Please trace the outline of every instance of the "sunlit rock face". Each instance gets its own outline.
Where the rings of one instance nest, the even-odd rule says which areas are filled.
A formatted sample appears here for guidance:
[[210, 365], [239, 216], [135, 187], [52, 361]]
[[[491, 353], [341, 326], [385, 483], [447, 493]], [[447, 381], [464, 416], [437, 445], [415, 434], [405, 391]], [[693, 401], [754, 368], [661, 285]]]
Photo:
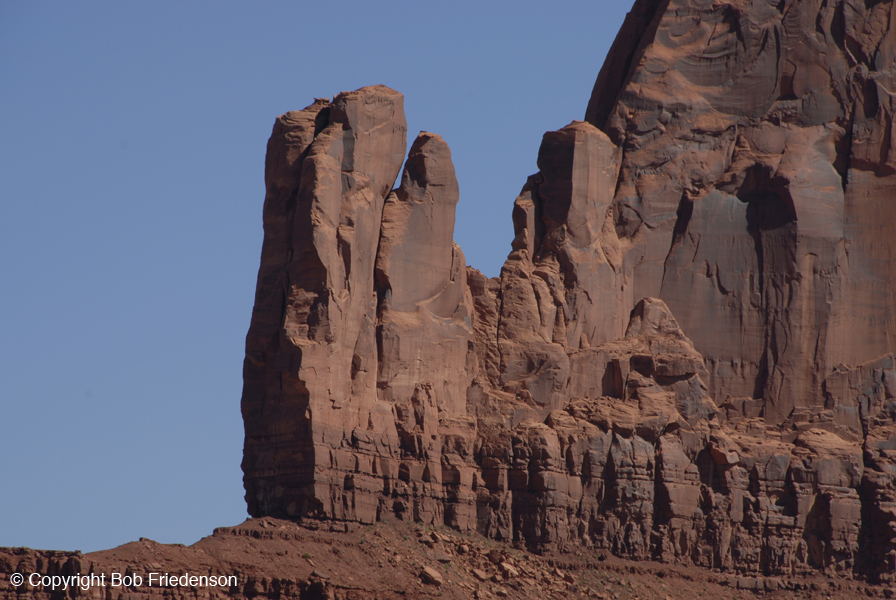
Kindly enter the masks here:
[[744, 573], [789, 574], [815, 570], [890, 580], [896, 568], [896, 373], [892, 352], [896, 321], [896, 132], [896, 20], [892, 1], [637, 1], [597, 79], [585, 119], [544, 135], [536, 173], [511, 206], [515, 235], [500, 277], [489, 278], [468, 266], [453, 236], [458, 190], [449, 148], [437, 134], [421, 132], [408, 152], [402, 95], [382, 86], [363, 88], [278, 117], [268, 148], [263, 250], [244, 372], [245, 486], [250, 515], [370, 522], [387, 517], [439, 524], [544, 548], [603, 548], [625, 557], [679, 562]]
[[621, 308], [626, 311], [643, 296], [663, 298], [707, 361], [710, 391], [717, 400], [732, 397], [762, 398], [763, 416], [770, 425], [779, 425], [794, 413], [824, 407], [823, 381], [840, 364], [856, 365], [892, 351], [896, 289], [896, 208], [896, 154], [892, 149], [896, 52], [892, 2], [781, 1], [777, 2], [637, 2], [597, 81], [585, 119], [605, 131], [624, 153], [613, 204], [617, 234], [624, 240], [622, 276], [632, 291]]

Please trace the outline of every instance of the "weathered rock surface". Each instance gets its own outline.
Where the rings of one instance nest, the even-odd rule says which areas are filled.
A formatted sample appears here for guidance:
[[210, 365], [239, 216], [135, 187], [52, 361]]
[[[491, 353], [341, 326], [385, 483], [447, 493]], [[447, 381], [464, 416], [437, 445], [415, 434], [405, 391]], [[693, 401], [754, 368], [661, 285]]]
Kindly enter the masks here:
[[[109, 550], [89, 553], [49, 551], [0, 547], [0, 600], [118, 599], [137, 600], [203, 600], [221, 598], [265, 600], [395, 600], [437, 597], [454, 600], [504, 597], [522, 600], [564, 599], [635, 600], [642, 598], [694, 598], [701, 594], [720, 600], [743, 599], [743, 589], [774, 590], [778, 600], [798, 600], [822, 595], [833, 600], [853, 600], [858, 597], [892, 597], [893, 590], [818, 574], [787, 578], [721, 575], [683, 565], [636, 564], [601, 553], [549, 553], [541, 556], [474, 535], [394, 520], [369, 526], [348, 523], [307, 521], [303, 526], [283, 519], [251, 519], [235, 527], [222, 527], [191, 546], [158, 543], [144, 538]], [[19, 586], [12, 577], [15, 572], [26, 577]]]
[[788, 0], [770, 2], [674, 0], [668, 3], [638, 0], [623, 29], [634, 35], [620, 35], [596, 84], [585, 119], [604, 131], [625, 152], [614, 197], [615, 227], [623, 243], [621, 278], [629, 292], [618, 310], [625, 313], [642, 297], [663, 298], [706, 359], [712, 397], [760, 397], [765, 420], [779, 426], [794, 411], [823, 405], [823, 381], [839, 364], [857, 365], [893, 351], [896, 246], [892, 243], [896, 212], [890, 204], [896, 197], [896, 155], [891, 151], [896, 77], [896, 29], [892, 2]]
[[307, 513], [328, 500], [321, 474], [330, 472], [332, 456], [315, 450], [319, 444], [338, 444], [345, 432], [385, 429], [387, 420], [394, 430], [391, 407], [377, 403], [376, 319], [377, 299], [373, 275], [385, 201], [401, 167], [406, 146], [406, 125], [401, 94], [382, 86], [339, 95], [331, 102], [320, 100], [302, 111], [290, 112], [278, 118], [269, 145], [266, 167], [267, 192], [264, 212], [265, 236], [244, 370], [245, 388], [243, 406], [247, 432], [244, 461], [254, 476], [246, 479], [251, 514]]
[[265, 237], [245, 368], [245, 483], [250, 514], [296, 519], [319, 518], [366, 522], [394, 516], [548, 549], [599, 548], [630, 558], [676, 562], [732, 571], [747, 578], [824, 571], [890, 581], [896, 574], [896, 228], [896, 131], [896, 12], [892, 1], [812, 0], [759, 1], [637, 0], [599, 76], [585, 118], [544, 136], [537, 167], [513, 205], [514, 241], [499, 278], [489, 278], [467, 266], [453, 235], [458, 189], [448, 145], [437, 135], [422, 132], [411, 147], [399, 187], [391, 192], [406, 144], [401, 95], [384, 87], [365, 88], [278, 118], [268, 149]]

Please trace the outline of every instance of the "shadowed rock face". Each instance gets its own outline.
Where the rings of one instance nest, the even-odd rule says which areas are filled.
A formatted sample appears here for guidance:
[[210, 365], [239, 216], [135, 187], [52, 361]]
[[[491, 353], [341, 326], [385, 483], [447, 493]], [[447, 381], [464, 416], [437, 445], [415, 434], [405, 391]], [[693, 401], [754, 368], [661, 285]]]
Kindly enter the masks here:
[[414, 140], [398, 187], [392, 191], [407, 146], [401, 94], [382, 86], [358, 90], [279, 117], [268, 146], [265, 232], [255, 309], [247, 341], [243, 403], [246, 437], [243, 467], [250, 515], [370, 521], [390, 516], [439, 524], [544, 548], [603, 547], [625, 557], [673, 561], [745, 573], [790, 574], [816, 569], [890, 580], [896, 570], [896, 373], [892, 354], [896, 320], [896, 158], [893, 154], [896, 77], [896, 12], [891, 1], [637, 1], [598, 78], [585, 119], [545, 135], [533, 174], [512, 207], [515, 238], [500, 277], [490, 279], [468, 266], [452, 235], [458, 190], [449, 148], [439, 136], [423, 132]]

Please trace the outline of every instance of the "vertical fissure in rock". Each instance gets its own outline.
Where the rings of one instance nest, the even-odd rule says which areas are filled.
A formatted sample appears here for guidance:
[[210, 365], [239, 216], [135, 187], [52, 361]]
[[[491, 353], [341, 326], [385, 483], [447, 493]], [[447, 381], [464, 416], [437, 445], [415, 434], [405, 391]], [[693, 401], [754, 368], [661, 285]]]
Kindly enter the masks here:
[[660, 287], [660, 296], [662, 296], [663, 285], [665, 282], [670, 259], [677, 247], [679, 247], [688, 232], [688, 225], [693, 215], [694, 207], [694, 201], [686, 192], [682, 194], [676, 214], [676, 221], [672, 233], [672, 237], [669, 249], [664, 260], [664, 264], [662, 281]]

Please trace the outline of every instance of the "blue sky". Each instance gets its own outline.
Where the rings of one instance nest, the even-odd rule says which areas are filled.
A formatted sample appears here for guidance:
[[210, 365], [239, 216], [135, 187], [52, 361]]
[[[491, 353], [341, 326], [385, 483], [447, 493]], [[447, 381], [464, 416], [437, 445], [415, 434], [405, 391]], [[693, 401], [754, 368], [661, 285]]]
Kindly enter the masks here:
[[452, 148], [460, 189], [455, 236], [471, 265], [495, 277], [511, 246], [511, 204], [535, 165], [541, 134], [582, 118], [598, 71], [630, 4], [611, 0], [536, 2], [257, 2], [0, 2], [0, 446], [0, 546], [94, 551], [145, 537], [168, 543], [192, 543], [218, 527], [246, 519], [240, 467], [243, 431], [239, 408], [244, 340], [250, 317], [262, 237], [264, 147], [276, 116], [341, 91], [382, 83], [404, 93], [410, 140], [422, 129], [440, 134]]

